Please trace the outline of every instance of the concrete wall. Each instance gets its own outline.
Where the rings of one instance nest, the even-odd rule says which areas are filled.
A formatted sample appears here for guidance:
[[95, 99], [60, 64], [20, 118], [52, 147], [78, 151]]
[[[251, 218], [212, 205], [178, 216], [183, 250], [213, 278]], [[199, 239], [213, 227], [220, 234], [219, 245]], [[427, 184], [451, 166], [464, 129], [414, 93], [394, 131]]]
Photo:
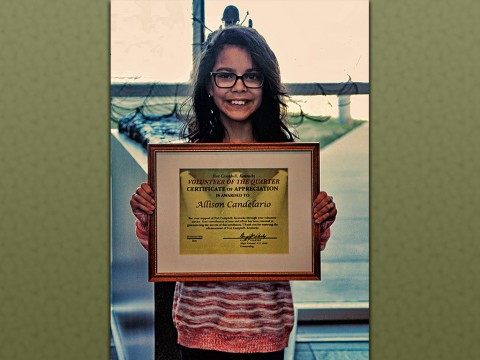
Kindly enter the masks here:
[[111, 138], [111, 244], [111, 310], [112, 330], [119, 359], [133, 360], [154, 358], [154, 288], [153, 283], [148, 282], [147, 252], [136, 239], [134, 223], [135, 218], [131, 212], [129, 202], [131, 196], [140, 183], [147, 180], [146, 165], [146, 152], [138, 146], [133, 145], [131, 140], [112, 129]]

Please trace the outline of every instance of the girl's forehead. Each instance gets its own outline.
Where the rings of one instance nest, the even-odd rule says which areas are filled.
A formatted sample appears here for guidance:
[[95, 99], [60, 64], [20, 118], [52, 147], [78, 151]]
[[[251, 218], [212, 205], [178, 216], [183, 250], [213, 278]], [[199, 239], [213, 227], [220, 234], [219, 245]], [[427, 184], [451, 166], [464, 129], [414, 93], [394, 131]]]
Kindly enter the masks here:
[[225, 45], [220, 51], [217, 56], [214, 68], [218, 69], [223, 67], [228, 68], [235, 69], [239, 68], [244, 69], [250, 69], [254, 68], [254, 64], [252, 60], [251, 56], [249, 52], [246, 48], [240, 46], [234, 45]]

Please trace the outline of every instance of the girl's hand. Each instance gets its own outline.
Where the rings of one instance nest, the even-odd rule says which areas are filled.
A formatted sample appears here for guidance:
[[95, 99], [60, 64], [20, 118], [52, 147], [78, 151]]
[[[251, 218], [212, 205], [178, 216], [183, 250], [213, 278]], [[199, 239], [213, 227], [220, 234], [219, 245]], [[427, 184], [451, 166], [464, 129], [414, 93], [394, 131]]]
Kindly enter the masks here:
[[151, 215], [155, 209], [155, 203], [153, 190], [151, 188], [147, 183], [142, 183], [140, 187], [136, 189], [136, 192], [131, 196], [130, 204], [132, 211], [137, 218], [140, 217], [137, 215], [147, 214]]
[[321, 224], [328, 220], [335, 220], [337, 213], [336, 205], [333, 201], [333, 197], [329, 196], [326, 192], [323, 191], [318, 194], [313, 203], [313, 207], [314, 219], [315, 223]]

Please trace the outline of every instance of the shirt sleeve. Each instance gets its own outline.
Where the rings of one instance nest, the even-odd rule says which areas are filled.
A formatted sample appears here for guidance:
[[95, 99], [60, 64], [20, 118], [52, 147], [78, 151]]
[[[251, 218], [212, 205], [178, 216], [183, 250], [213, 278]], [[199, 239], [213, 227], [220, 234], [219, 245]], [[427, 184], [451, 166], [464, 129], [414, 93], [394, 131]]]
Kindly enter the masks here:
[[141, 212], [134, 212], [135, 217], [137, 218], [135, 222], [136, 230], [136, 235], [141, 245], [148, 251], [148, 217], [145, 213]]
[[321, 250], [324, 250], [329, 239], [331, 234], [330, 232], [330, 228], [333, 223], [334, 223], [335, 219], [331, 220], [325, 221], [321, 224], [320, 229], [320, 244]]

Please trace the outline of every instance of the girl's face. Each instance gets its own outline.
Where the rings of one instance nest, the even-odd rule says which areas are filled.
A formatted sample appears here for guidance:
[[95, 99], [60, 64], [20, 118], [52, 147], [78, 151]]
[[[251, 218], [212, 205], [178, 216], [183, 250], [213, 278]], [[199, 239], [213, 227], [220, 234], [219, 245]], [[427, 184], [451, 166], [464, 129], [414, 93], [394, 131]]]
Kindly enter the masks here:
[[[229, 88], [219, 88], [215, 83], [212, 76], [209, 93], [213, 97], [214, 101], [219, 110], [220, 116], [220, 121], [225, 125], [229, 122], [242, 122], [249, 121], [250, 116], [259, 108], [262, 102], [262, 88], [247, 88], [241, 78], [237, 79], [233, 87]], [[240, 76], [246, 73], [250, 73], [256, 70], [250, 55], [244, 48], [233, 45], [226, 45], [220, 52], [213, 68], [212, 72], [230, 72]]]

